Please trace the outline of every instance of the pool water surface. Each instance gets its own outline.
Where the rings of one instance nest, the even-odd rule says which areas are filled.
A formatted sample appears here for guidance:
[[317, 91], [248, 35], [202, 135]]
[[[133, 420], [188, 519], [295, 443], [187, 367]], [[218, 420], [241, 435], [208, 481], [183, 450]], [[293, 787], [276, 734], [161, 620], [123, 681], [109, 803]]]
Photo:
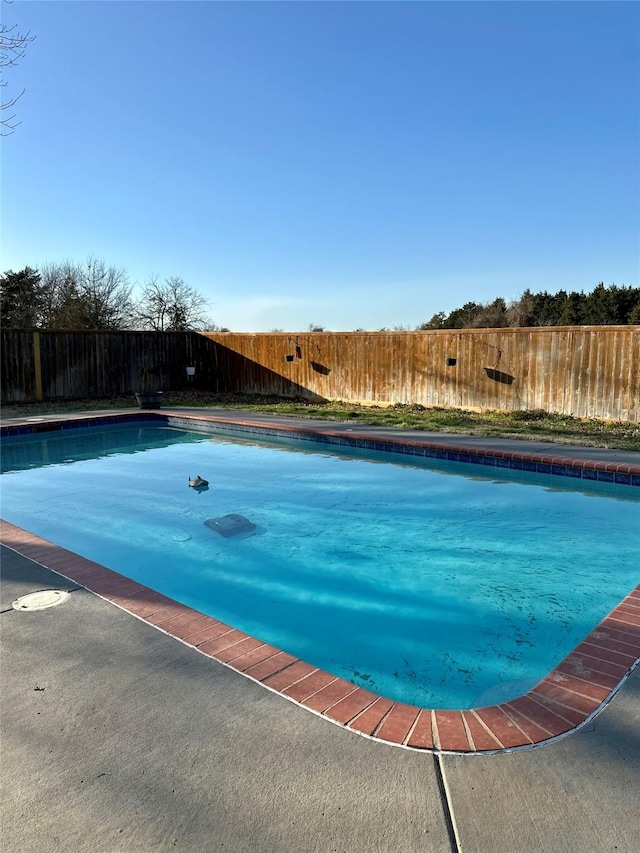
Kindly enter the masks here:
[[[432, 708], [468, 708], [502, 702], [525, 693], [565, 657], [637, 582], [638, 562], [636, 533], [640, 514], [637, 488], [593, 482], [587, 485], [567, 478], [492, 469], [490, 474], [479, 466], [414, 459], [362, 450], [342, 450], [289, 439], [264, 441], [145, 425], [85, 429], [3, 440], [3, 518], [347, 680], [394, 700]], [[254, 531], [226, 539], [204, 525], [206, 520], [232, 513], [243, 515], [257, 525]], [[211, 482], [206, 492], [189, 489], [188, 478], [199, 474]]]

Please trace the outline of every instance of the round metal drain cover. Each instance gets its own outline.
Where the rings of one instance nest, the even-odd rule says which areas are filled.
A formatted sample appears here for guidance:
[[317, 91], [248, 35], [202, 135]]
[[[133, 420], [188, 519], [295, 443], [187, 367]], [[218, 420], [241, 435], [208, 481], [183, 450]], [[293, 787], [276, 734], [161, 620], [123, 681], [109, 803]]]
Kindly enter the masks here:
[[12, 607], [16, 610], [21, 611], [34, 611], [46, 609], [64, 603], [69, 597], [69, 592], [62, 590], [43, 590], [21, 596], [12, 603]]

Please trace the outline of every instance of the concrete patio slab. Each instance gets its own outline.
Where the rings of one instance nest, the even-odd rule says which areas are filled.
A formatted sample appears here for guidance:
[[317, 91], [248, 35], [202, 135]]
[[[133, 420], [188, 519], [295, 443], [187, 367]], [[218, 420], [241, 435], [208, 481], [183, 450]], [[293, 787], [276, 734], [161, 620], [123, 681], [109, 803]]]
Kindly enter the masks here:
[[[2, 848], [5, 853], [79, 851], [142, 853], [167, 850], [287, 853], [294, 850], [399, 853], [464, 851], [470, 853], [599, 853], [607, 850], [633, 853], [640, 848], [637, 804], [640, 800], [640, 671], [636, 671], [590, 727], [560, 742], [517, 753], [488, 756], [432, 756], [375, 743], [342, 730], [254, 684], [85, 590], [76, 590], [67, 603], [43, 612], [20, 613], [8, 608], [0, 614], [2, 638]], [[59, 576], [2, 547], [2, 576], [20, 593], [63, 586]]]
[[640, 669], [636, 669], [622, 689], [599, 716], [586, 728], [556, 744], [506, 755], [477, 758], [446, 755], [442, 757], [445, 778], [450, 794], [461, 849], [467, 853], [553, 853], [603, 853], [608, 850], [629, 853], [640, 850]]
[[269, 425], [285, 426], [293, 424], [319, 432], [330, 431], [338, 429], [346, 432], [353, 430], [380, 438], [409, 439], [440, 443], [455, 446], [476, 446], [491, 450], [516, 451], [546, 455], [560, 455], [570, 458], [586, 458], [598, 461], [638, 464], [639, 452], [566, 444], [560, 440], [556, 442], [524, 440], [520, 438], [495, 437], [385, 427], [362, 424], [292, 417], [225, 409], [206, 409], [172, 408], [166, 407], [161, 410], [165, 413], [174, 412], [184, 414], [205, 414], [221, 418], [243, 417]]
[[[0, 614], [2, 634], [2, 853], [69, 853], [73, 851], [144, 853], [151, 851], [230, 851], [234, 853], [327, 853], [331, 851], [397, 853], [451, 850], [433, 757], [375, 743], [333, 725], [271, 693], [88, 592], [79, 589], [63, 605], [40, 612], [22, 613], [9, 609]], [[2, 547], [2, 571], [25, 592], [59, 585], [58, 577]]]

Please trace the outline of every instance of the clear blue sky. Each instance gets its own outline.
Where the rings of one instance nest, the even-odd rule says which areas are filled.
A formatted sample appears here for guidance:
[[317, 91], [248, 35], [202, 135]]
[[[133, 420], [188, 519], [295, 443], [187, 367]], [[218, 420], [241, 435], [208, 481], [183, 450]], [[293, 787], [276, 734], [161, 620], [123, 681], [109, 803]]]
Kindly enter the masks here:
[[2, 270], [94, 255], [128, 271], [133, 282], [153, 274], [182, 277], [209, 298], [214, 322], [238, 331], [304, 330], [313, 322], [334, 330], [415, 325], [465, 302], [517, 297], [525, 288], [590, 290], [600, 281], [638, 286], [640, 207], [640, 5], [632, 2], [67, 2], [18, 0], [2, 9], [5, 24], [14, 23], [38, 36], [20, 65], [7, 76], [9, 95], [27, 87], [17, 106], [22, 125], [2, 143]]

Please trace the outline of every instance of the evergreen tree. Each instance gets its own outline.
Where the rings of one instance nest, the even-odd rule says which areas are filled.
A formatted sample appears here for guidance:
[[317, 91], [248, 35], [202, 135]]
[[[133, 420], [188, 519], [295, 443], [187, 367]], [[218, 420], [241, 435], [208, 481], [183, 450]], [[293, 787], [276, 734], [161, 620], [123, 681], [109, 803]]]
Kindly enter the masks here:
[[35, 328], [38, 324], [40, 306], [42, 298], [42, 291], [41, 276], [38, 271], [28, 266], [19, 272], [7, 271], [0, 278], [0, 325], [4, 328], [8, 327], [19, 328]]
[[481, 304], [473, 302], [466, 302], [461, 309], [457, 309], [450, 313], [444, 322], [442, 328], [453, 329], [464, 328], [470, 326], [473, 321], [482, 308]]
[[545, 291], [533, 292], [529, 289], [525, 290], [519, 299], [514, 300], [507, 306], [502, 296], [486, 304], [469, 302], [447, 314], [440, 312], [432, 316], [431, 320], [417, 327], [423, 329], [526, 327], [589, 325], [622, 325], [640, 322], [640, 288], [611, 285], [607, 287], [601, 281], [591, 293], [559, 290], [556, 294]]
[[430, 320], [418, 326], [417, 329], [418, 330], [442, 329], [447, 316], [445, 312], [438, 312], [432, 316]]
[[584, 295], [577, 292], [570, 292], [561, 307], [557, 325], [563, 326], [582, 325], [583, 324], [584, 309], [583, 305], [584, 299]]

